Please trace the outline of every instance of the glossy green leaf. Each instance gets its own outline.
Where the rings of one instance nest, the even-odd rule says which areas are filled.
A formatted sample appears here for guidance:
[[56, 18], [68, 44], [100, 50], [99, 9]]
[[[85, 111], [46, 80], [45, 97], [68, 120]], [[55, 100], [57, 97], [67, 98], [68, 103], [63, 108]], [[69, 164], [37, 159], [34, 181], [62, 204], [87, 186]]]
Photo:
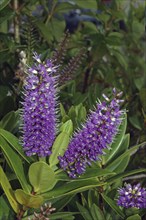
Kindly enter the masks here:
[[[112, 172], [106, 169], [94, 168], [90, 167], [92, 168], [87, 168], [87, 169], [85, 173], [86, 174], [84, 174], [79, 177], [78, 176], [78, 181], [84, 181], [84, 180], [96, 178], [101, 177], [113, 175], [117, 174], [114, 172]], [[64, 181], [72, 181], [64, 171], [60, 171], [60, 170], [56, 172], [56, 179]]]
[[2, 190], [3, 188], [5, 194], [6, 194], [8, 200], [11, 206], [16, 213], [18, 213], [19, 209], [20, 209], [19, 205], [16, 200], [14, 194], [14, 193], [9, 182], [7, 177], [4, 172], [1, 166], [0, 167], [0, 183], [2, 187]]
[[1, 10], [5, 7], [10, 3], [10, 0], [1, 0], [0, 3], [0, 10]]
[[93, 168], [88, 168], [85, 173], [86, 174], [81, 175], [78, 179], [78, 180], [82, 180], [94, 178], [96, 177], [97, 178], [103, 176], [113, 175], [117, 173], [113, 172], [111, 172], [111, 171], [107, 169]]
[[106, 179], [106, 181], [110, 184], [114, 182], [115, 182], [121, 178], [122, 178], [133, 175], [140, 173], [144, 173], [142, 172], [146, 173], [146, 169], [144, 168], [140, 168], [142, 169], [137, 169], [130, 171], [128, 171], [121, 173], [109, 178], [110, 179]]
[[30, 192], [30, 187], [27, 182], [24, 171], [23, 166], [23, 162], [19, 156], [11, 147], [1, 135], [0, 137], [0, 146], [4, 154], [7, 161], [10, 165], [11, 167], [14, 171], [22, 187], [26, 192]]
[[[116, 154], [113, 159], [114, 160], [122, 154], [127, 151], [127, 150], [129, 146], [130, 139], [130, 135], [128, 134], [126, 134], [117, 153]], [[126, 168], [128, 164], [130, 159], [130, 155], [128, 155], [120, 161], [119, 165], [115, 168], [114, 172], [119, 173], [123, 172]]]
[[53, 188], [56, 183], [55, 175], [54, 171], [50, 168], [48, 164], [42, 161], [32, 163], [29, 169], [28, 176], [29, 174], [29, 180], [31, 184], [33, 187], [33, 191], [38, 193], [42, 193], [43, 192], [48, 191]]
[[78, 203], [77, 201], [76, 203], [81, 215], [83, 216], [84, 220], [93, 220], [91, 214], [90, 216], [90, 212], [87, 210], [88, 209]]
[[71, 120], [66, 121], [60, 128], [60, 131], [63, 132], [68, 133], [69, 136], [71, 136], [73, 131], [73, 124]]
[[20, 146], [18, 138], [11, 133], [3, 129], [0, 129], [0, 134], [13, 148], [27, 163], [29, 163], [33, 160], [32, 159], [31, 157], [28, 157], [25, 155], [21, 145]]
[[101, 194], [106, 203], [113, 209], [111, 210], [113, 210], [123, 219], [125, 219], [125, 216], [121, 210], [116, 204], [116, 202], [104, 194]]
[[62, 186], [58, 186], [58, 187], [50, 191], [43, 194], [43, 196], [44, 198], [50, 200], [48, 199], [53, 199], [68, 195], [72, 195], [77, 193], [85, 191], [92, 188], [100, 186], [105, 184], [107, 183], [100, 182], [96, 179], [91, 179], [82, 181], [75, 180], [68, 183], [62, 184]]
[[51, 168], [52, 167], [57, 164], [58, 164], [59, 160], [58, 161], [58, 156], [63, 156], [66, 149], [67, 149], [69, 142], [70, 138], [69, 134], [65, 132], [61, 132], [57, 137], [55, 140], [55, 141], [52, 148], [52, 153], [49, 158], [49, 163]]
[[127, 218], [125, 219], [127, 220], [141, 220], [141, 217], [137, 214], [131, 216]]
[[130, 134], [125, 134], [125, 135], [119, 149], [115, 155], [114, 158], [115, 159], [122, 154], [128, 149], [130, 141]]
[[106, 164], [111, 160], [118, 151], [121, 145], [124, 138], [125, 133], [126, 131], [127, 123], [127, 119], [126, 115], [123, 116], [124, 118], [121, 125], [120, 124], [119, 130], [119, 134], [117, 134], [114, 141], [111, 146], [111, 149], [110, 150], [106, 150], [106, 153], [107, 155], [103, 157], [103, 163]]
[[15, 196], [17, 200], [20, 204], [25, 206], [27, 207], [34, 208], [38, 208], [42, 205], [44, 200], [42, 196], [38, 195], [34, 195], [25, 193], [22, 189], [17, 189], [15, 192]]
[[116, 168], [114, 171], [114, 172], [119, 173], [123, 172], [125, 170], [129, 163], [130, 159], [130, 155], [127, 155]]
[[129, 155], [133, 154], [136, 150], [137, 152], [137, 148], [138, 150], [142, 144], [138, 145], [137, 145], [133, 147], [132, 147], [117, 158], [106, 167], [108, 170], [113, 171], [117, 168], [123, 159]]

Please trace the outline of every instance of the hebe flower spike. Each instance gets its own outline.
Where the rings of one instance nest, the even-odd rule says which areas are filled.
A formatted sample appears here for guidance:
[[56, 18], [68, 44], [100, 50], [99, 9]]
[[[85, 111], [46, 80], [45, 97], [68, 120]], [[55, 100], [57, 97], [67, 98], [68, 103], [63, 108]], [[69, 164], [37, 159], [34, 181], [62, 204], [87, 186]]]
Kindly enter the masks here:
[[22, 116], [23, 120], [23, 134], [22, 141], [24, 150], [28, 156], [30, 156], [35, 154], [41, 157], [43, 157], [51, 154], [51, 147], [54, 141], [56, 133], [56, 111], [57, 103], [56, 99], [57, 91], [56, 84], [57, 86], [57, 77], [52, 76], [56, 71], [56, 67], [54, 67], [50, 59], [45, 62], [40, 61], [41, 56], [34, 52], [34, 65], [28, 69], [28, 73], [25, 80], [24, 91], [23, 112]]
[[74, 135], [64, 155], [65, 156], [59, 156], [60, 165], [68, 174], [71, 178], [75, 178], [80, 175], [84, 173], [87, 165], [90, 165], [92, 161], [97, 161], [102, 154], [104, 149], [109, 147], [118, 131], [119, 125], [121, 124], [123, 115], [125, 111], [120, 111], [120, 103], [124, 101], [120, 99], [121, 93], [116, 93], [115, 88], [113, 91], [114, 97], [111, 102], [107, 96], [103, 95], [105, 101], [98, 103], [94, 111], [90, 115], [87, 121], [81, 130], [77, 131]]
[[146, 189], [141, 187], [141, 185], [139, 183], [135, 185], [132, 186], [131, 184], [126, 184], [126, 182], [124, 187], [119, 189], [118, 192], [119, 193], [117, 203], [119, 206], [127, 208], [146, 208]]

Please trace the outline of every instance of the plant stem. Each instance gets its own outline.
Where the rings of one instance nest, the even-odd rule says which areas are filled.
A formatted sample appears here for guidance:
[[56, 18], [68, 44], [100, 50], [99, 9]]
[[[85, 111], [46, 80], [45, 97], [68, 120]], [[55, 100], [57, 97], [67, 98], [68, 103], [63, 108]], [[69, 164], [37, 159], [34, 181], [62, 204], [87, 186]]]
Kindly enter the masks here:
[[14, 20], [14, 34], [16, 43], [18, 43], [19, 45], [20, 41], [20, 37], [19, 24], [19, 20], [18, 7], [19, 7], [18, 0], [14, 0], [13, 3], [13, 7], [16, 14]]

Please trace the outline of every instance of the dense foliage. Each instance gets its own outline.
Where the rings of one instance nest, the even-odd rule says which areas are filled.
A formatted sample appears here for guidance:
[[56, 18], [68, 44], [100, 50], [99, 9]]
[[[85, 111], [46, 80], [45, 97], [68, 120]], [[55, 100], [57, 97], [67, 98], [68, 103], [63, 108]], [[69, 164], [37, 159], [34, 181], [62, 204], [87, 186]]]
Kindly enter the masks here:
[[0, 193], [0, 219], [57, 219], [70, 220], [74, 219], [95, 220], [138, 220], [146, 218], [146, 104], [145, 44], [146, 36], [144, 31], [146, 10], [143, 0], [133, 0], [129, 1], [117, 0], [25, 0], [0, 0], [0, 7], [0, 104]]

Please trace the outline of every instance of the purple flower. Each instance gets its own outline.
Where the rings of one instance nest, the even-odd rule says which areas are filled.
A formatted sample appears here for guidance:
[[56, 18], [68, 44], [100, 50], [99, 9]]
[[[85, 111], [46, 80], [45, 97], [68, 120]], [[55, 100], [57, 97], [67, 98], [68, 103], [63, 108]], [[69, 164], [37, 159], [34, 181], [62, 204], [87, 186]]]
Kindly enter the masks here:
[[139, 208], [146, 208], [146, 189], [141, 187], [140, 184], [134, 185], [133, 186], [130, 184], [125, 184], [125, 187], [122, 188], [118, 190], [119, 194], [117, 202], [118, 205], [126, 208], [130, 208], [134, 207]]
[[114, 97], [111, 102], [108, 97], [104, 95], [105, 101], [98, 103], [95, 110], [91, 113], [86, 123], [81, 130], [75, 133], [64, 155], [65, 156], [59, 156], [60, 166], [67, 172], [70, 177], [75, 178], [80, 175], [84, 173], [87, 165], [90, 165], [92, 161], [97, 161], [102, 153], [104, 149], [109, 147], [118, 131], [119, 126], [121, 123], [123, 115], [123, 111], [120, 110], [120, 102], [124, 101], [120, 99], [121, 93], [117, 94], [114, 89]]
[[45, 62], [40, 61], [40, 55], [34, 54], [34, 65], [30, 68], [28, 68], [28, 73], [25, 82], [24, 87], [24, 91], [23, 112], [22, 116], [23, 122], [23, 134], [22, 141], [25, 153], [29, 156], [36, 154], [39, 156], [43, 157], [51, 154], [50, 149], [53, 143], [55, 138], [56, 128], [56, 95], [57, 91], [56, 86], [57, 81], [53, 74], [56, 70], [50, 59]]

